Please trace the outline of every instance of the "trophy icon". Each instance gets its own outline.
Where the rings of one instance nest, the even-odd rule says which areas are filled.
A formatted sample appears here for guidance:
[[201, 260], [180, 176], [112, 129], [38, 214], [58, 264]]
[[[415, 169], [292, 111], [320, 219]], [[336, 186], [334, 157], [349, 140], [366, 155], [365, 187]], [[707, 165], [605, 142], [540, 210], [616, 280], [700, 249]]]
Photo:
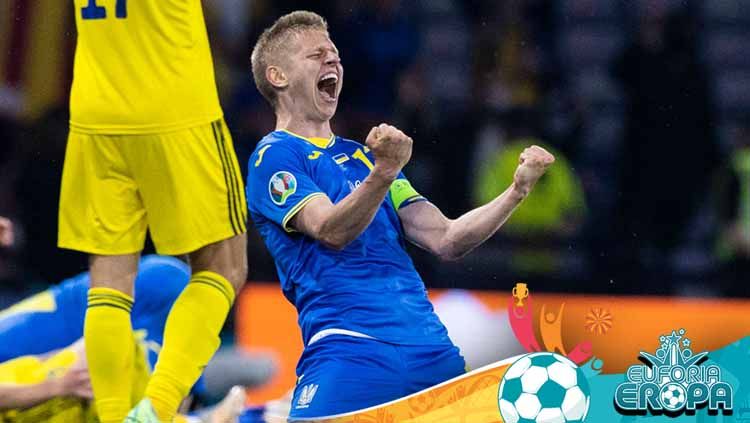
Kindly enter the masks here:
[[523, 307], [524, 305], [523, 300], [529, 297], [529, 291], [527, 287], [527, 284], [523, 283], [517, 283], [512, 290], [512, 295], [516, 300], [516, 307]]

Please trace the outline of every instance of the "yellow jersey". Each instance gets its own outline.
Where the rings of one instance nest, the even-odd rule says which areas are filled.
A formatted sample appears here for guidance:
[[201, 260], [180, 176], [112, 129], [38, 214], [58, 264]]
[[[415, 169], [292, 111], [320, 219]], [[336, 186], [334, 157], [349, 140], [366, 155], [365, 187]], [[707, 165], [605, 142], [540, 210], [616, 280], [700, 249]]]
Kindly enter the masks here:
[[129, 134], [162, 133], [204, 124], [221, 118], [222, 113], [217, 94], [211, 53], [200, 0], [74, 0], [76, 23], [78, 35], [70, 102], [71, 129], [79, 132], [105, 134]]
[[[56, 377], [60, 377], [71, 368], [77, 359], [77, 352], [70, 348], [66, 348], [45, 359], [35, 356], [23, 356], [0, 364], [0, 385], [13, 386], [33, 385]], [[55, 397], [35, 406], [24, 409], [12, 409], [0, 410], [0, 423], [67, 423], [71, 422], [96, 423], [95, 413], [89, 402], [72, 397]]]
[[[0, 385], [13, 386], [31, 385], [43, 382], [52, 378], [60, 377], [70, 369], [78, 359], [78, 355], [83, 353], [69, 347], [58, 351], [49, 357], [33, 356], [24, 356], [0, 363]], [[33, 407], [22, 409], [10, 409], [0, 410], [0, 423], [99, 423], [95, 408], [91, 402], [77, 398], [68, 396], [52, 398]], [[136, 345], [138, 349], [134, 363], [132, 397], [132, 405], [136, 404], [142, 397], [149, 377], [149, 366], [142, 338]], [[174, 419], [174, 423], [188, 423], [186, 416], [178, 415]], [[143, 334], [136, 334], [137, 338]]]

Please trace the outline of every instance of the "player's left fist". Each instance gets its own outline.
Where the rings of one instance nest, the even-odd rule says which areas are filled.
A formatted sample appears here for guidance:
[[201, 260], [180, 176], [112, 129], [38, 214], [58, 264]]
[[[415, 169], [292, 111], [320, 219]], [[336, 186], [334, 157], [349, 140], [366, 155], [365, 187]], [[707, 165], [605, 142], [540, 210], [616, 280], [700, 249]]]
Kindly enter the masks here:
[[524, 150], [519, 157], [519, 164], [514, 175], [514, 189], [524, 197], [530, 193], [536, 183], [546, 171], [549, 166], [555, 162], [554, 156], [539, 146], [533, 145]]

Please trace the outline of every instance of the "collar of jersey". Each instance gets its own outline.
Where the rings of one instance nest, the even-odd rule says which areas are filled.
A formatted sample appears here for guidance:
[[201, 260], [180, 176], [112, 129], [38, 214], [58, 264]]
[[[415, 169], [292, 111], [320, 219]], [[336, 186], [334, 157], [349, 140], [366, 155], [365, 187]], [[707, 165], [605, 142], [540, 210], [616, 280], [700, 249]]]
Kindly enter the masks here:
[[292, 132], [285, 129], [281, 129], [281, 131], [293, 136], [301, 139], [310, 143], [319, 148], [323, 148], [323, 149], [331, 147], [335, 141], [335, 136], [332, 134], [330, 138], [312, 137], [305, 137], [301, 135]]

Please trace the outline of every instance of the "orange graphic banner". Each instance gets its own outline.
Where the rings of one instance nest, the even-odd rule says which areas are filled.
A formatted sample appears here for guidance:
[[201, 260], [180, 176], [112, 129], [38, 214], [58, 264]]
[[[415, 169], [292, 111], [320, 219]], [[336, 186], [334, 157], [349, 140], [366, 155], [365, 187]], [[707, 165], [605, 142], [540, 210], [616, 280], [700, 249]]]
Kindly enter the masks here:
[[[750, 334], [750, 300], [698, 299], [659, 297], [559, 295], [536, 293], [529, 283], [532, 300], [523, 299], [524, 305], [531, 305], [529, 312], [533, 322], [536, 339], [541, 340], [545, 347], [571, 353], [580, 345], [588, 346], [594, 357], [603, 361], [602, 373], [624, 373], [631, 364], [636, 364], [640, 351], [658, 348], [657, 337], [676, 328], [683, 328], [691, 334], [695, 350], [706, 351], [716, 350]], [[277, 284], [250, 283], [238, 298], [236, 326], [238, 344], [248, 349], [265, 351], [275, 356], [280, 371], [268, 385], [250, 392], [249, 402], [258, 404], [281, 397], [293, 388], [296, 380], [295, 367], [302, 350], [301, 335], [296, 321], [297, 313], [283, 296]], [[470, 295], [496, 316], [507, 317], [511, 289], [507, 291], [471, 291]], [[431, 289], [430, 298], [437, 302], [445, 291]], [[543, 331], [559, 330], [560, 337]], [[519, 343], [511, 338], [503, 343]], [[471, 316], [467, 316], [466, 324], [471, 324]]]
[[[289, 420], [295, 423], [310, 422], [337, 423], [503, 423], [498, 406], [498, 391], [500, 383], [507, 369], [519, 357], [513, 357], [481, 368], [433, 387], [392, 402], [363, 410], [336, 416], [304, 420]], [[286, 416], [268, 416], [270, 421], [286, 421]]]

